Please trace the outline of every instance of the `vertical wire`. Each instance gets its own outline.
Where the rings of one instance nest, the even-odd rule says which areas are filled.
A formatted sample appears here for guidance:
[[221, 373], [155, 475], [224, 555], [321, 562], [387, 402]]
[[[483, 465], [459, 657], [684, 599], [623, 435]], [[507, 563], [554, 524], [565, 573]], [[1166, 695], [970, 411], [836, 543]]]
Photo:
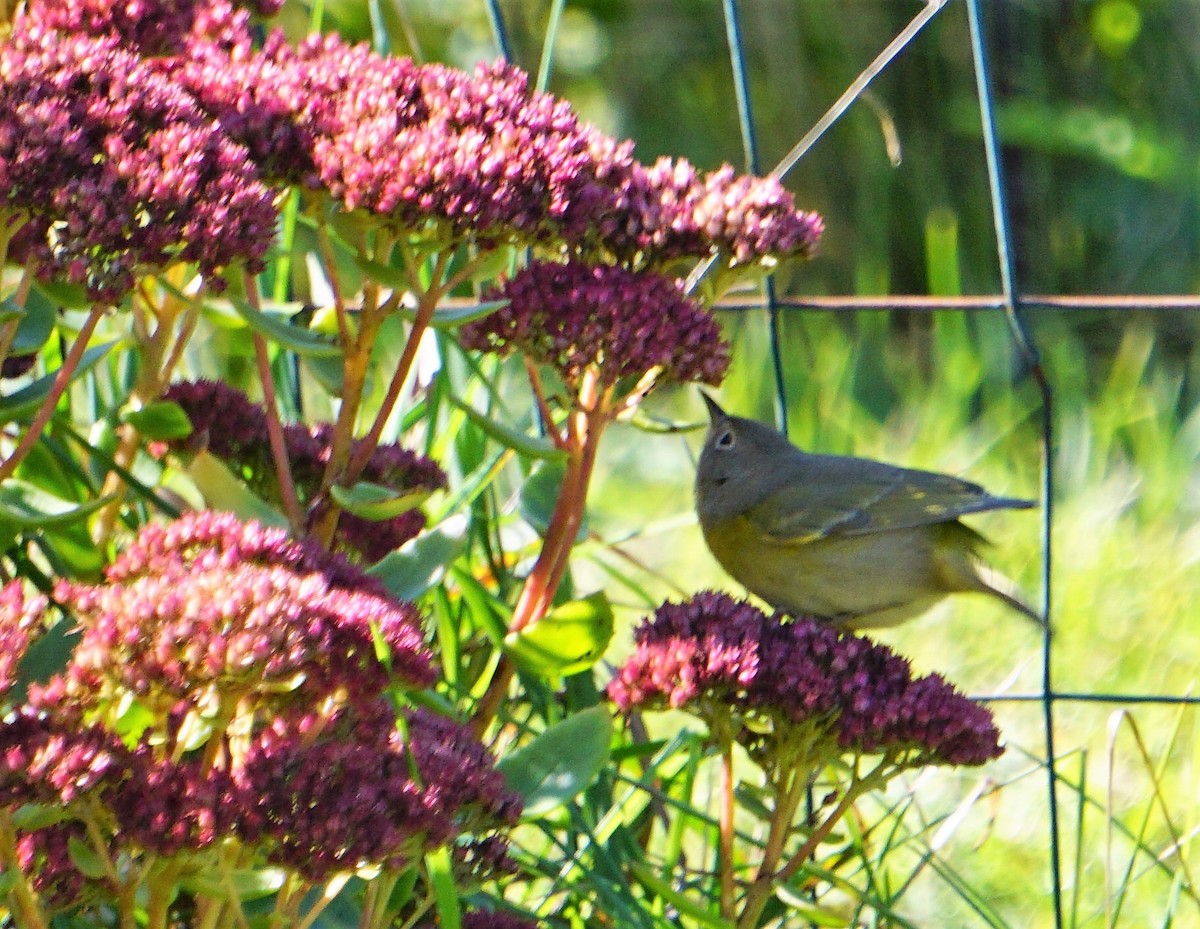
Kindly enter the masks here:
[[501, 56], [507, 61], [513, 61], [510, 41], [498, 0], [487, 0], [486, 5], [489, 21]]
[[[749, 173], [756, 174], [760, 173], [760, 159], [753, 116], [737, 0], [722, 0], [729, 52], [746, 168]], [[788, 429], [787, 402], [779, 323], [780, 313], [774, 275], [770, 273], [766, 278], [765, 289], [775, 389], [775, 415], [778, 428], [786, 434]]]
[[1043, 553], [1041, 607], [1046, 623], [1043, 639], [1043, 674], [1041, 700], [1045, 734], [1051, 868], [1053, 887], [1054, 924], [1057, 929], [1063, 928], [1062, 885], [1056, 763], [1054, 740], [1054, 694], [1052, 680], [1050, 618], [1052, 543], [1053, 474], [1051, 457], [1053, 448], [1053, 394], [1016, 291], [1016, 277], [1002, 166], [999, 158], [987, 55], [983, 37], [979, 0], [967, 0], [968, 16], [991, 198], [1005, 313], [1014, 339], [1023, 355], [1039, 391], [1042, 407], [1041, 441], [1043, 458], [1041, 480], [1042, 512], [1041, 540]]

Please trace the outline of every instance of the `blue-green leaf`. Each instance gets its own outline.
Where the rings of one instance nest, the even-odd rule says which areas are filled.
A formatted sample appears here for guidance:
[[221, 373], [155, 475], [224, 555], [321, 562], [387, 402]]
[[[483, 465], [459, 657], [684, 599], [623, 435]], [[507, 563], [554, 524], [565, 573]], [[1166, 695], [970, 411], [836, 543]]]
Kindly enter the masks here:
[[528, 458], [548, 460], [560, 460], [565, 458], [566, 453], [557, 447], [550, 438], [530, 436], [526, 433], [491, 419], [451, 394], [447, 394], [446, 398], [450, 404], [463, 411], [471, 422], [486, 434], [501, 444]]
[[342, 348], [322, 335], [309, 329], [292, 325], [284, 321], [274, 314], [259, 311], [243, 300], [235, 300], [231, 303], [238, 313], [250, 326], [270, 339], [299, 355], [311, 357], [324, 358], [334, 357], [342, 354]]
[[[503, 299], [435, 310], [430, 320], [430, 325], [436, 328], [452, 329], [484, 317], [507, 305], [509, 300]], [[416, 311], [410, 307], [401, 306], [396, 313], [409, 321], [416, 320]]]
[[84, 519], [110, 501], [112, 497], [102, 497], [83, 503], [58, 497], [33, 484], [16, 478], [7, 480], [0, 488], [0, 522], [22, 529], [59, 527]]
[[460, 514], [448, 518], [435, 527], [422, 533], [382, 559], [366, 572], [379, 578], [390, 593], [401, 600], [415, 600], [441, 581], [448, 567], [463, 551], [466, 541], [467, 517]]
[[[566, 470], [564, 461], [554, 460], [541, 462], [521, 486], [519, 498], [519, 509], [522, 517], [542, 535], [546, 533], [553, 513], [559, 499]], [[588, 527], [585, 513], [575, 540], [580, 541], [586, 538]]]
[[501, 759], [497, 766], [506, 779], [509, 787], [525, 800], [524, 817], [541, 816], [574, 798], [592, 782], [609, 759], [612, 730], [612, 719], [606, 706], [596, 706], [578, 713], [547, 729], [532, 741]]
[[30, 290], [26, 300], [21, 321], [18, 325], [10, 353], [16, 356], [30, 354], [39, 350], [49, 339], [54, 330], [58, 315], [57, 309], [37, 287]]

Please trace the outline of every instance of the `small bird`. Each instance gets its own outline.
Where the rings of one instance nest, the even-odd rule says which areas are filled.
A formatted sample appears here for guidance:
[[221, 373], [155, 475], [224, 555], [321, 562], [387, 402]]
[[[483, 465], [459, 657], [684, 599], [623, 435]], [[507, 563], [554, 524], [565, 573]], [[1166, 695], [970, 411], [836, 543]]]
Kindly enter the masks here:
[[798, 616], [813, 616], [847, 629], [875, 628], [895, 625], [920, 614], [947, 595], [966, 591], [992, 595], [1041, 625], [1045, 621], [1018, 596], [1012, 582], [982, 563], [976, 553], [987, 540], [958, 519], [965, 514], [1001, 509], [1026, 509], [1036, 505], [1031, 501], [990, 495], [980, 486], [945, 474], [906, 469], [862, 458], [805, 453], [781, 433], [756, 421], [729, 415], [705, 393], [711, 423], [699, 461], [695, 487], [696, 508], [706, 543], [718, 562], [734, 579], [778, 610]]

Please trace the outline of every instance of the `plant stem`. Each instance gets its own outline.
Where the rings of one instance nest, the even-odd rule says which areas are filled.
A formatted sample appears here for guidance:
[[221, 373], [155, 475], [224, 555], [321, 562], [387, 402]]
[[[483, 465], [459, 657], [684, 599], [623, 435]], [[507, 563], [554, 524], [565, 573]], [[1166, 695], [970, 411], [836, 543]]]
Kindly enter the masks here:
[[784, 783], [775, 793], [776, 803], [763, 853], [754, 877], [742, 901], [741, 913], [737, 921], [738, 928], [757, 925], [757, 921], [771, 894], [779, 862], [782, 856], [786, 840], [791, 831], [796, 813], [814, 769], [813, 762], [789, 767], [784, 777]]
[[269, 443], [284, 512], [294, 535], [300, 536], [304, 528], [305, 517], [299, 502], [293, 477], [271, 371], [267, 344], [262, 334], [256, 331], [252, 335], [258, 370], [263, 393]]
[[[567, 433], [562, 444], [568, 456], [563, 482], [544, 537], [541, 551], [523, 586], [509, 626], [516, 633], [542, 618], [548, 611], [568, 566], [570, 554], [582, 523], [589, 483], [603, 429], [611, 415], [610, 405], [612, 388], [600, 392], [598, 372], [592, 369], [585, 373], [579, 392], [578, 409], [569, 416], [566, 425]], [[486, 692], [477, 706], [472, 724], [476, 733], [481, 735], [499, 709], [516, 669], [511, 659], [506, 655], [501, 658]]]
[[107, 310], [106, 305], [97, 303], [93, 305], [71, 348], [59, 369], [49, 393], [40, 405], [27, 430], [12, 453], [0, 465], [0, 482], [9, 479], [40, 438], [65, 390], [78, 366], [97, 325]]
[[4, 863], [4, 872], [15, 876], [8, 894], [15, 904], [14, 918], [18, 929], [47, 929], [48, 924], [35, 891], [29, 882], [28, 877], [20, 867], [18, 859], [16, 830], [12, 822], [10, 810], [4, 809], [0, 811], [0, 862]]
[[720, 792], [718, 864], [720, 887], [720, 914], [724, 919], [732, 920], [734, 915], [735, 870], [734, 851], [735, 781], [733, 767], [734, 762], [732, 734], [729, 730], [727, 714], [722, 714], [721, 726], [714, 726], [713, 735], [720, 747], [721, 777]]
[[389, 384], [388, 390], [377, 413], [370, 429], [360, 442], [346, 469], [344, 480], [352, 482], [360, 474], [377, 447], [384, 428], [406, 382], [417, 353], [421, 339], [427, 328], [442, 294], [440, 289], [425, 292], [419, 300], [415, 318], [399, 362]]

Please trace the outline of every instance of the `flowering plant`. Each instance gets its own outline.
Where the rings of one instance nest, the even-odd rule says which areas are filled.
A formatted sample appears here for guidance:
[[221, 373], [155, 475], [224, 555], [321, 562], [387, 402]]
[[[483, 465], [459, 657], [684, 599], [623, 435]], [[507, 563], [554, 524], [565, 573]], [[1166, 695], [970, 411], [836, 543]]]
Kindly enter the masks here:
[[[0, 44], [1, 362], [13, 390], [0, 407], [8, 427], [0, 448], [0, 561], [11, 582], [0, 591], [0, 898], [16, 926], [529, 926], [555, 918], [583, 925], [600, 905], [568, 879], [600, 825], [564, 820], [584, 791], [610, 796], [621, 770], [613, 751], [642, 752], [641, 715], [680, 706], [705, 722], [726, 774], [716, 919], [758, 926], [774, 882], [792, 880], [859, 796], [916, 765], [978, 765], [999, 752], [991, 717], [935, 677], [913, 679], [901, 658], [801, 619], [787, 623], [715, 594], [663, 607], [603, 696], [593, 680], [612, 633], [612, 607], [603, 592], [577, 597], [571, 570], [603, 437], [661, 387], [722, 382], [731, 356], [712, 305], [732, 285], [813, 253], [823, 227], [778, 181], [664, 157], [648, 165], [505, 62], [464, 70], [383, 53], [318, 31], [298, 42], [270, 24], [276, 2], [35, 0], [17, 9]], [[769, 841], [740, 892], [732, 812], [734, 745], [747, 751], [774, 802]], [[637, 863], [605, 873], [648, 925], [671, 890]], [[799, 797], [842, 765], [837, 806], [794, 842]], [[699, 262], [710, 270], [692, 290], [680, 276]], [[614, 734], [608, 701], [629, 718], [628, 732]]]

